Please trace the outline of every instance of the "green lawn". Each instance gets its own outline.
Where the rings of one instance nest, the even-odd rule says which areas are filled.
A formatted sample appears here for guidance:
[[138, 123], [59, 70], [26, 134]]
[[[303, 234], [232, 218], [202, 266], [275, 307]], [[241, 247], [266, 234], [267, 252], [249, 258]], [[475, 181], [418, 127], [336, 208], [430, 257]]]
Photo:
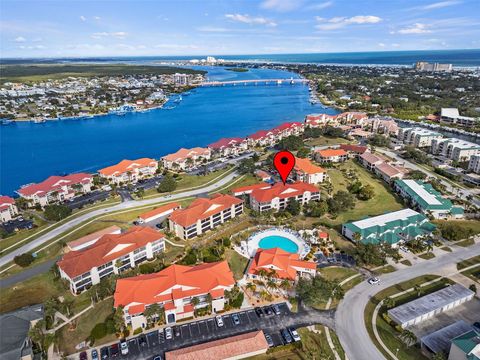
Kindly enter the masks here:
[[357, 201], [354, 209], [343, 212], [333, 219], [327, 217], [321, 218], [324, 223], [331, 226], [337, 226], [343, 223], [362, 219], [368, 216], [373, 216], [380, 215], [384, 213], [402, 209], [404, 206], [401, 202], [384, 183], [352, 160], [351, 159], [335, 168], [330, 168], [326, 170], [330, 177], [333, 188], [333, 193], [341, 190], [346, 192], [349, 181], [340, 170], [345, 169], [353, 171], [357, 174], [359, 181], [364, 185], [369, 184], [373, 186], [376, 195], [371, 199], [366, 201]]
[[461, 270], [468, 267], [473, 265], [480, 264], [480, 255], [479, 255], [457, 263], [457, 270]]
[[475, 243], [473, 239], [467, 239], [454, 243], [457, 245], [462, 247], [466, 247], [474, 245]]
[[240, 255], [234, 250], [230, 249], [226, 249], [225, 252], [225, 257], [229, 265], [229, 266], [233, 273], [236, 280], [240, 280], [242, 278], [245, 271], [248, 263], [248, 259]]
[[328, 280], [334, 280], [339, 282], [339, 283], [348, 278], [358, 273], [353, 269], [341, 267], [333, 266], [332, 267], [328, 267], [319, 269], [318, 272], [321, 276]]
[[433, 220], [432, 222], [439, 227], [440, 230], [452, 224], [454, 224], [458, 225], [462, 228], [464, 229], [468, 229], [468, 230], [472, 235], [480, 233], [480, 221], [476, 220]]
[[305, 144], [309, 146], [326, 146], [342, 144], [348, 144], [352, 142], [348, 140], [343, 138], [333, 138], [322, 136], [320, 136], [320, 137], [312, 139], [307, 140], [306, 139]]
[[423, 259], [428, 260], [435, 258], [435, 255], [431, 252], [426, 252], [428, 253], [424, 253], [418, 256], [419, 257]]
[[452, 249], [450, 247], [446, 246], [442, 247], [440, 249], [447, 252], [452, 252]]
[[394, 267], [391, 265], [386, 265], [382, 267], [375, 270], [373, 271], [378, 274], [383, 274], [390, 273], [396, 271], [395, 267]]
[[480, 283], [480, 265], [467, 270], [460, 273], [470, 278], [475, 281], [475, 282]]
[[412, 264], [410, 260], [406, 259], [404, 260], [402, 260], [401, 263], [407, 266], [412, 266]]

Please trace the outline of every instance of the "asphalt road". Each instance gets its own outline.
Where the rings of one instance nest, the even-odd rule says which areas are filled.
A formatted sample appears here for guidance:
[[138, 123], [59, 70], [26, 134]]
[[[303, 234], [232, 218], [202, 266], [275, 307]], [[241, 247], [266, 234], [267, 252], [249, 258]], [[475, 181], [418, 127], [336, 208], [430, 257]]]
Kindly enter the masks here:
[[9, 287], [18, 283], [28, 280], [33, 277], [40, 274], [47, 273], [51, 268], [61, 257], [57, 257], [57, 258], [44, 262], [36, 266], [26, 269], [19, 273], [15, 274], [3, 279], [0, 279], [0, 289]]
[[123, 202], [113, 206], [92, 211], [77, 217], [44, 234], [32, 241], [24, 245], [5, 255], [0, 258], [0, 268], [11, 262], [15, 256], [32, 251], [40, 247], [45, 243], [57, 236], [73, 228], [86, 221], [102, 215], [121, 210], [125, 210], [140, 206], [149, 205], [165, 201], [169, 201], [187, 197], [195, 196], [201, 194], [217, 190], [238, 176], [238, 172], [234, 171], [215, 183], [201, 188], [174, 194], [136, 201]]
[[347, 355], [350, 360], [383, 360], [385, 358], [372, 341], [367, 331], [364, 320], [364, 310], [370, 298], [380, 291], [394, 285], [422, 275], [439, 273], [446, 266], [472, 257], [480, 254], [480, 243], [465, 248], [455, 247], [455, 251], [450, 253], [448, 252], [434, 259], [417, 264], [414, 266], [383, 275], [379, 276], [380, 281], [380, 285], [370, 285], [365, 281], [347, 292], [344, 299], [342, 300], [337, 308], [335, 319], [335, 326], [337, 335]]

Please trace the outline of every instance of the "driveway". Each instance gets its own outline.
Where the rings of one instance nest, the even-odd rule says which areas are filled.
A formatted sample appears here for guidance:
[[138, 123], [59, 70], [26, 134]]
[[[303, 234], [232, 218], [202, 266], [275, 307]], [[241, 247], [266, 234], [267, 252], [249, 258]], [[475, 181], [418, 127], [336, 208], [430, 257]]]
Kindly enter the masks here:
[[[380, 285], [370, 285], [365, 281], [355, 287], [346, 293], [345, 297], [338, 306], [335, 317], [335, 322], [336, 332], [347, 355], [350, 360], [383, 360], [385, 358], [372, 341], [365, 326], [364, 317], [364, 310], [370, 298], [382, 290], [394, 285], [422, 275], [431, 274], [448, 275], [452, 268], [455, 269], [454, 264], [458, 262], [480, 254], [480, 243], [475, 243], [477, 244], [464, 248], [457, 247], [454, 252], [449, 253], [447, 252], [431, 260], [419, 263], [414, 266], [379, 276], [380, 281]], [[443, 269], [450, 265], [449, 270]]]

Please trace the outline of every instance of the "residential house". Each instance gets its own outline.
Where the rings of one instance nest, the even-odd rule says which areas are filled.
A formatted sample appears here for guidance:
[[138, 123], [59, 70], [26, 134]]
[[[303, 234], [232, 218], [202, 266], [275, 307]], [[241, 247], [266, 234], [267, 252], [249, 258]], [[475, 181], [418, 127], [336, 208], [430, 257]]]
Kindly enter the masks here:
[[272, 175], [265, 171], [258, 169], [256, 171], [255, 169], [255, 174], [257, 178], [258, 178], [262, 181], [266, 182], [267, 181], [271, 181], [272, 179]]
[[216, 194], [209, 199], [203, 198], [199, 198], [192, 202], [187, 208], [174, 211], [169, 217], [169, 229], [177, 236], [185, 240], [193, 238], [215, 228], [229, 220], [243, 214], [243, 200], [237, 198], [229, 195]]
[[370, 217], [357, 221], [343, 224], [342, 229], [342, 234], [347, 238], [355, 242], [359, 241], [365, 244], [377, 244], [384, 242], [394, 246], [399, 242], [406, 242], [431, 233], [435, 229], [435, 225], [429, 222], [426, 216], [408, 208], [402, 210], [386, 213], [378, 216]]
[[196, 166], [201, 163], [206, 162], [211, 159], [211, 150], [207, 148], [196, 147], [189, 149], [182, 148], [175, 153], [164, 156], [161, 160], [162, 160], [163, 165], [166, 169], [181, 170], [188, 170]]
[[114, 273], [117, 274], [134, 267], [146, 260], [155, 258], [156, 254], [165, 250], [165, 245], [164, 241], [165, 235], [149, 227], [139, 227], [135, 226], [128, 229], [125, 233], [117, 234], [107, 234], [103, 236], [91, 245], [85, 248], [68, 252], [57, 263], [61, 277], [69, 282], [72, 293], [77, 294], [85, 290], [91, 286], [99, 283], [101, 279]]
[[360, 128], [354, 128], [348, 132], [348, 136], [353, 138], [360, 139], [367, 139], [373, 136], [373, 133], [369, 131], [364, 130]]
[[273, 131], [269, 130], [261, 130], [252, 134], [247, 137], [248, 145], [253, 147], [258, 146], [262, 147], [265, 146], [271, 146], [275, 145], [278, 140], [279, 140], [277, 136]]
[[340, 122], [342, 124], [360, 125], [361, 126], [365, 123], [368, 118], [367, 114], [363, 112], [344, 112], [342, 113], [337, 115], [336, 117]]
[[223, 138], [207, 146], [212, 152], [217, 154], [223, 157], [232, 156], [237, 156], [244, 152], [248, 149], [248, 143], [246, 139], [242, 138]]
[[307, 276], [315, 276], [317, 266], [315, 262], [300, 260], [299, 255], [295, 253], [291, 253], [287, 252], [282, 249], [277, 247], [278, 248], [262, 249], [258, 249], [252, 261], [247, 272], [247, 276], [252, 279], [264, 279], [261, 275], [263, 270], [267, 272], [267, 276], [266, 277], [280, 280], [287, 279], [285, 280], [295, 281], [298, 277]]
[[305, 118], [305, 126], [316, 127], [323, 127], [328, 125], [332, 126], [336, 126], [339, 125], [339, 122], [336, 115], [322, 114], [310, 114], [312, 115], [307, 115]]
[[[114, 308], [123, 307], [125, 323], [134, 329], [145, 328], [147, 321], [144, 315], [144, 311], [153, 304], [158, 304], [164, 309], [166, 322], [170, 324], [186, 318], [194, 317], [194, 310], [209, 306], [209, 296], [211, 300], [211, 305], [213, 312], [220, 312], [224, 310], [225, 302], [225, 291], [231, 290], [236, 283], [227, 261], [221, 261], [193, 266], [186, 266], [175, 264], [168, 267], [157, 273], [136, 276], [117, 280], [116, 288], [114, 296]], [[195, 304], [194, 298], [199, 301]]]
[[0, 196], [0, 221], [1, 223], [6, 222], [11, 220], [16, 216], [18, 215], [18, 209], [15, 203], [14, 199], [8, 196]]
[[314, 157], [317, 162], [322, 163], [337, 163], [346, 161], [348, 159], [348, 155], [346, 151], [342, 149], [328, 149], [324, 150], [316, 150], [314, 154]]
[[362, 165], [363, 166], [370, 171], [374, 171], [375, 167], [385, 162], [384, 158], [378, 155], [373, 154], [369, 152], [365, 152], [365, 153], [359, 156], [359, 160]]
[[328, 176], [326, 170], [318, 166], [313, 164], [309, 159], [297, 158], [295, 160], [295, 165], [292, 172], [293, 178], [297, 181], [304, 182], [310, 184], [316, 184], [324, 182]]
[[372, 132], [377, 133], [384, 134], [397, 135], [399, 127], [395, 120], [389, 118], [385, 118], [373, 117], [375, 118], [370, 118], [365, 121], [365, 124]]
[[297, 136], [301, 135], [304, 131], [304, 124], [303, 124], [299, 122], [287, 122], [278, 126], [271, 130], [278, 136], [279, 136], [279, 140], [285, 137], [292, 136], [292, 135]]
[[114, 184], [130, 183], [135, 183], [139, 180], [155, 175], [158, 168], [158, 163], [156, 160], [148, 158], [141, 158], [134, 160], [123, 160], [118, 164], [98, 170], [100, 177], [105, 179]]
[[47, 205], [65, 201], [74, 197], [79, 193], [86, 193], [90, 192], [93, 185], [93, 179], [92, 175], [85, 173], [78, 173], [65, 176], [51, 176], [45, 180], [43, 182], [24, 186], [17, 191], [18, 194], [29, 201], [30, 205], [34, 206], [38, 204], [43, 207]]
[[358, 145], [342, 144], [341, 143], [340, 148], [341, 149], [347, 152], [348, 158], [357, 158], [361, 155], [368, 151], [369, 151], [367, 146]]

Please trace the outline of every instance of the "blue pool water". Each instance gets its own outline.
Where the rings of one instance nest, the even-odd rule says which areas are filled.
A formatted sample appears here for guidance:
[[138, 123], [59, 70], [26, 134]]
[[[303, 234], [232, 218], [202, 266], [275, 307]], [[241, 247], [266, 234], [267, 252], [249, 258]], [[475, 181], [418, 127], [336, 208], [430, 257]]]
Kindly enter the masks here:
[[277, 247], [280, 248], [285, 251], [291, 253], [297, 253], [298, 251], [298, 247], [294, 242], [287, 238], [281, 236], [273, 235], [272, 236], [268, 236], [260, 240], [259, 245], [260, 248], [265, 249], [269, 249]]

